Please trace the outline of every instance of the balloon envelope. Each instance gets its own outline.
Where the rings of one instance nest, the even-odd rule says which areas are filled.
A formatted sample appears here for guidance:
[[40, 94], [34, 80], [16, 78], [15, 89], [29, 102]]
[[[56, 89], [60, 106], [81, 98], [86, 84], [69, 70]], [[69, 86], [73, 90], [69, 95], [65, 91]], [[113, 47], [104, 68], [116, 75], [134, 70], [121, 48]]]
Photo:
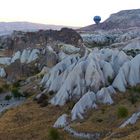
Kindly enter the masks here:
[[100, 20], [101, 22], [101, 17], [99, 16], [95, 16], [93, 19], [96, 24], [99, 24]]

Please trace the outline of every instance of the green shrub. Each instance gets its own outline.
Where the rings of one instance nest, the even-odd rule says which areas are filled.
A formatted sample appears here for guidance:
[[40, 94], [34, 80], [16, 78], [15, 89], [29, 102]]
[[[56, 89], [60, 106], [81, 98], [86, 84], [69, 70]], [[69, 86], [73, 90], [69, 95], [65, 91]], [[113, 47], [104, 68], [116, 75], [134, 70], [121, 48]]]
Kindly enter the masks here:
[[32, 92], [27, 91], [23, 91], [22, 96], [26, 98], [28, 98], [32, 96], [33, 95], [35, 94]]
[[48, 106], [48, 102], [49, 101], [45, 100], [40, 104], [40, 107], [44, 107]]
[[11, 91], [13, 97], [16, 98], [20, 98], [22, 96], [20, 92], [19, 92], [17, 88], [12, 88]]
[[140, 98], [140, 87], [138, 86], [134, 87], [132, 87], [128, 88], [129, 92], [129, 95], [128, 100], [133, 104], [135, 104]]
[[112, 79], [109, 75], [108, 77], [108, 81], [110, 85], [111, 84], [113, 83], [113, 77]]
[[41, 80], [44, 76], [44, 74], [40, 74], [40, 75]]
[[122, 106], [118, 108], [117, 113], [118, 117], [121, 118], [126, 118], [128, 115], [128, 109]]
[[97, 119], [97, 122], [101, 123], [102, 121], [103, 123], [103, 119], [99, 119], [101, 118]]
[[140, 93], [140, 86], [135, 86], [137, 87], [133, 87], [131, 88], [131, 92], [135, 92]]
[[0, 88], [0, 93], [4, 92], [3, 91], [3, 88], [1, 86]]
[[67, 102], [68, 110], [72, 110], [72, 109], [76, 103], [73, 101], [67, 101], [66, 104]]
[[130, 93], [129, 97], [128, 98], [129, 101], [133, 104], [135, 104], [138, 100], [140, 97], [137, 93]]
[[40, 88], [40, 91], [44, 91], [44, 87], [42, 86], [38, 87]]
[[11, 95], [6, 95], [5, 98], [5, 100], [9, 101], [12, 97]]
[[44, 94], [43, 94], [37, 99], [37, 103], [40, 104], [44, 102], [44, 101], [48, 99], [48, 97]]
[[60, 140], [60, 135], [57, 129], [53, 128], [52, 127], [49, 131], [49, 135], [47, 136], [49, 136], [49, 140]]

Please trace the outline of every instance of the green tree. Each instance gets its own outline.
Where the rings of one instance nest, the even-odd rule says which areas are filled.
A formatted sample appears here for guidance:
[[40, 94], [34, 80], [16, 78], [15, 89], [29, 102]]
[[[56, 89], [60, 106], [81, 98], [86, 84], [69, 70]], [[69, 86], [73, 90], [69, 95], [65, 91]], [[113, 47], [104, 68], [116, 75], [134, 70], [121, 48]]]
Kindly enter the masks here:
[[6, 95], [5, 98], [5, 100], [9, 101], [12, 97], [11, 95]]
[[14, 98], [18, 98], [18, 99], [22, 96], [20, 92], [19, 92], [17, 88], [13, 88], [12, 87], [11, 92]]

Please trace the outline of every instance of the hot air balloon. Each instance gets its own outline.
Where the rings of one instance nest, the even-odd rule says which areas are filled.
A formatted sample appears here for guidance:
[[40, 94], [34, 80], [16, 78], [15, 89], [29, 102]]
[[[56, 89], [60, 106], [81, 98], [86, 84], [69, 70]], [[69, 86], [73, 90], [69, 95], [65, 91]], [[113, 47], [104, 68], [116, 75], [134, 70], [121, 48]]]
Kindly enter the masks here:
[[93, 19], [96, 24], [99, 24], [100, 20], [101, 22], [101, 17], [99, 16], [95, 16]]

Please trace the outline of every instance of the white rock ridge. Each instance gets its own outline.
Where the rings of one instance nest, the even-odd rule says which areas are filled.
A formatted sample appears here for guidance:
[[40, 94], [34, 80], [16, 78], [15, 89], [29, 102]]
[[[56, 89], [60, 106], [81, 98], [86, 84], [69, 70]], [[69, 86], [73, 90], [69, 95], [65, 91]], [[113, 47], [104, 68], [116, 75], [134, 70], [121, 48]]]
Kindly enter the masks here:
[[0, 64], [6, 65], [10, 65], [10, 64], [15, 62], [16, 60], [20, 59], [20, 62], [23, 63], [30, 63], [38, 58], [38, 56], [40, 53], [41, 52], [37, 49], [29, 50], [31, 49], [24, 49], [22, 52], [18, 51], [14, 54], [13, 55], [12, 57], [1, 57], [0, 60]]
[[83, 119], [83, 115], [87, 109], [93, 108], [97, 108], [96, 101], [96, 96], [94, 92], [87, 92], [86, 94], [82, 96], [80, 100], [75, 104], [71, 112], [72, 116], [72, 120], [74, 120], [78, 118]]
[[109, 40], [107, 35], [103, 33], [100, 33], [96, 34], [83, 34], [82, 37], [84, 41], [97, 46], [100, 45], [104, 45], [110, 42], [109, 41]]
[[126, 62], [120, 69], [118, 74], [113, 82], [113, 87], [114, 87], [120, 91], [124, 92], [126, 91], [126, 87], [129, 86], [136, 86], [139, 82], [140, 84], [140, 54], [139, 54], [130, 61]]
[[82, 132], [79, 132], [73, 129], [69, 126], [68, 126], [64, 128], [65, 131], [74, 136], [82, 139], [96, 140], [98, 140], [100, 137], [100, 133], [97, 132], [91, 133], [84, 132], [86, 133]]
[[11, 60], [11, 63], [14, 63], [18, 58], [19, 60], [21, 56], [21, 52], [19, 51], [17, 51], [13, 56]]
[[68, 118], [67, 114], [64, 114], [60, 116], [55, 123], [53, 127], [58, 128], [62, 128], [67, 126], [68, 125], [67, 116]]
[[20, 62], [23, 63], [27, 62], [31, 52], [31, 50], [26, 49], [24, 50], [23, 51], [20, 58]]
[[4, 68], [0, 68], [0, 77], [5, 77], [6, 76], [6, 72], [5, 72]]
[[108, 86], [110, 87], [105, 87], [98, 91], [96, 95], [97, 97], [97, 101], [104, 104], [113, 104], [113, 100], [112, 100], [111, 96], [115, 94], [116, 92], [112, 86]]
[[111, 97], [112, 96], [116, 93], [113, 87], [111, 86], [107, 87], [105, 89], [105, 87], [100, 90], [95, 94], [94, 92], [90, 92], [90, 91], [83, 95], [80, 99], [74, 106], [71, 112], [72, 120], [75, 120], [79, 118], [79, 119], [83, 119], [85, 117], [83, 116], [85, 112], [89, 109], [96, 109], [98, 107], [98, 103], [109, 104], [113, 104], [113, 101]]
[[78, 58], [76, 57], [70, 56], [68, 57], [62, 61], [52, 68], [50, 72], [44, 76], [41, 82], [41, 84], [45, 85], [46, 88], [50, 91], [52, 90], [56, 92], [57, 91], [59, 90], [61, 86], [64, 82], [68, 74], [72, 69], [77, 61]]
[[76, 48], [75, 46], [68, 44], [58, 44], [62, 47], [60, 48], [64, 53], [69, 54], [74, 54], [79, 52], [80, 50], [80, 48]]
[[0, 60], [0, 64], [5, 65], [10, 65], [11, 63], [11, 58], [9, 57], [1, 57]]
[[140, 50], [140, 39], [136, 39], [138, 40], [135, 39], [135, 40], [131, 42], [124, 47], [123, 50], [136, 50], [136, 49]]
[[140, 57], [139, 55], [134, 58], [128, 56], [122, 51], [115, 49], [114, 50], [108, 49], [103, 49], [99, 50], [95, 49], [88, 54], [87, 52], [84, 57], [70, 56], [64, 58], [56, 65], [45, 74], [41, 82], [42, 85], [46, 88], [45, 91], [53, 91], [56, 93], [50, 101], [51, 104], [56, 105], [63, 105], [67, 103], [67, 101], [78, 101], [74, 106], [71, 113], [72, 120], [78, 119], [84, 119], [84, 113], [89, 109], [93, 109], [97, 107], [98, 103], [107, 104], [113, 104], [114, 102], [112, 98], [116, 93], [115, 88], [121, 91], [124, 91], [128, 84], [135, 85], [140, 82], [139, 74], [139, 68], [140, 66], [139, 61]]
[[27, 63], [29, 63], [37, 59], [38, 58], [38, 54], [41, 52], [37, 49], [33, 49], [31, 52], [27, 61]]
[[[77, 57], [77, 59], [73, 56], [64, 59], [54, 67], [53, 68], [50, 73], [44, 76], [44, 77], [41, 83], [43, 83], [48, 90], [48, 91], [52, 90], [58, 93], [55, 96], [50, 102], [55, 105], [64, 105], [68, 100], [72, 100], [72, 98], [77, 99], [81, 98], [88, 90], [92, 91], [96, 93], [102, 87], [109, 84], [109, 78], [113, 80], [119, 70], [119, 68], [123, 65], [123, 61], [124, 63], [130, 60], [130, 59], [124, 52], [120, 52], [117, 50], [104, 49], [100, 50], [95, 50], [88, 55], [81, 58]], [[121, 59], [117, 56], [120, 55]]]
[[130, 124], [135, 124], [136, 122], [140, 117], [140, 112], [136, 113], [134, 113], [131, 117], [120, 126], [120, 128], [122, 128]]

